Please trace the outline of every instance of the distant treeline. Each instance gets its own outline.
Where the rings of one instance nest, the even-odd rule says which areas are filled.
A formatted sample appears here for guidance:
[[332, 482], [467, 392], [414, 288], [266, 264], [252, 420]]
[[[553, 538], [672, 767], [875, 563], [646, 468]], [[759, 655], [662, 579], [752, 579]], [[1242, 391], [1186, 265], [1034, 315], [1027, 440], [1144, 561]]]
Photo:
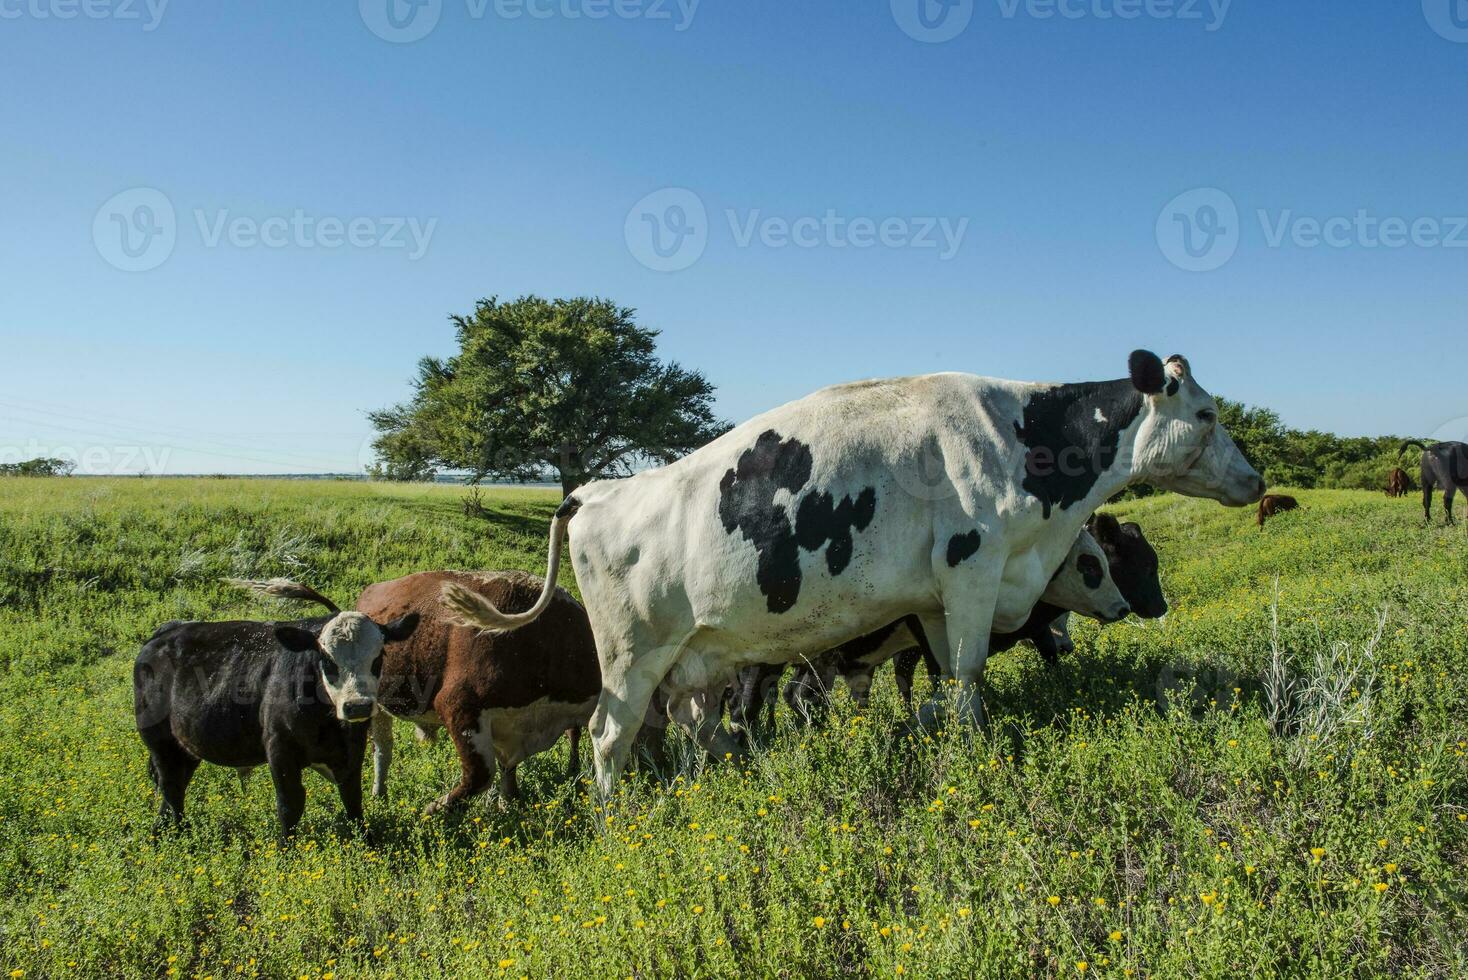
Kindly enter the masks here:
[[1406, 436], [1346, 437], [1315, 430], [1302, 431], [1286, 427], [1274, 411], [1219, 398], [1220, 419], [1244, 454], [1272, 486], [1383, 490], [1393, 467], [1400, 465], [1411, 476], [1416, 470], [1419, 454], [1414, 448], [1398, 460], [1399, 451]]

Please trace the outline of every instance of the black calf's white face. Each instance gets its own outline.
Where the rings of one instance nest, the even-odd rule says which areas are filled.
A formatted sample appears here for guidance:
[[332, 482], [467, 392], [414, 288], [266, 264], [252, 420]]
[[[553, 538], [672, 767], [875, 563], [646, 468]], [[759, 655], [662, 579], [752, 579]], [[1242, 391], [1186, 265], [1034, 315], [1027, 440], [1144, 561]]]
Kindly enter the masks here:
[[1133, 384], [1149, 399], [1152, 410], [1143, 421], [1135, 443], [1137, 462], [1146, 472], [1149, 483], [1188, 495], [1214, 499], [1231, 506], [1241, 506], [1258, 500], [1264, 494], [1264, 481], [1240, 452], [1224, 428], [1218, 424], [1218, 408], [1212, 396], [1193, 380], [1187, 360], [1179, 355], [1170, 356], [1165, 363], [1148, 351], [1136, 351], [1132, 356], [1130, 367]]
[[320, 654], [320, 675], [339, 720], [364, 723], [370, 718], [377, 694], [385, 643], [406, 639], [415, 629], [418, 619], [417, 614], [410, 614], [382, 627], [363, 613], [349, 611], [337, 614], [322, 630], [319, 639], [307, 631], [294, 627], [282, 627], [276, 630], [277, 639], [288, 649], [299, 651], [314, 649]]
[[1042, 595], [1043, 600], [1055, 606], [1106, 622], [1113, 622], [1125, 618], [1130, 608], [1111, 577], [1105, 553], [1089, 532], [1083, 530]]

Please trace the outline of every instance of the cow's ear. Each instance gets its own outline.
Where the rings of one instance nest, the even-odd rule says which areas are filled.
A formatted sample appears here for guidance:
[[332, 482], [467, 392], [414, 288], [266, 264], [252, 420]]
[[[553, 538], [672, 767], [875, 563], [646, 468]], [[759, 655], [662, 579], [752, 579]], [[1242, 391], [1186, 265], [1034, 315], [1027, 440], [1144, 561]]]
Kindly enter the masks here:
[[1154, 395], [1162, 391], [1167, 382], [1162, 361], [1156, 354], [1146, 350], [1134, 350], [1129, 357], [1129, 374], [1134, 387], [1143, 394]]
[[1100, 542], [1113, 542], [1120, 535], [1121, 529], [1118, 520], [1112, 515], [1098, 511], [1092, 517], [1088, 526], [1094, 537]]
[[305, 652], [319, 649], [316, 635], [309, 631], [295, 626], [284, 625], [276, 627], [274, 632], [277, 640], [285, 649], [295, 652]]
[[387, 642], [399, 642], [410, 637], [418, 626], [420, 618], [418, 612], [411, 612], [381, 627]]

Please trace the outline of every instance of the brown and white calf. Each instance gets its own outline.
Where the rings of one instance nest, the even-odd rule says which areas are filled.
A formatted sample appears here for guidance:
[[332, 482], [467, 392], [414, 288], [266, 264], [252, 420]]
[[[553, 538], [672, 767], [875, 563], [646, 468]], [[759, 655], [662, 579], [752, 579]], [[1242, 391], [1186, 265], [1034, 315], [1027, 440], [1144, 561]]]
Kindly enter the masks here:
[[[376, 699], [378, 710], [373, 719], [374, 768], [373, 795], [385, 797], [393, 744], [392, 717], [413, 721], [424, 736], [446, 727], [460, 759], [459, 783], [427, 808], [431, 814], [485, 791], [499, 772], [499, 790], [506, 799], [519, 797], [514, 769], [520, 762], [553, 746], [563, 733], [571, 735], [571, 761], [567, 779], [576, 775], [578, 734], [591, 718], [600, 690], [600, 674], [591, 627], [584, 608], [563, 589], [555, 589], [544, 614], [532, 626], [509, 633], [493, 633], [460, 623], [440, 599], [445, 585], [450, 583], [492, 601], [498, 608], [529, 609], [542, 595], [544, 580], [520, 571], [484, 572], [426, 571], [366, 587], [357, 601], [358, 611], [377, 618], [373, 610], [402, 610], [388, 619], [416, 612], [420, 623], [409, 640], [387, 644]], [[277, 597], [323, 601], [306, 586], [278, 581], [251, 584], [256, 591]]]

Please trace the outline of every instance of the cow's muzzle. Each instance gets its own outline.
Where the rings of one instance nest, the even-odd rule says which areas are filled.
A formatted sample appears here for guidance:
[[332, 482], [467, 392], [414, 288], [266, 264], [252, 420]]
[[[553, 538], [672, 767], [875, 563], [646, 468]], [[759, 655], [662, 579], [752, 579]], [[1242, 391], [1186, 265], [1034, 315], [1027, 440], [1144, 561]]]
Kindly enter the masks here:
[[350, 722], [363, 722], [370, 719], [373, 708], [373, 702], [367, 698], [344, 703], [341, 707], [341, 714], [344, 719]]

